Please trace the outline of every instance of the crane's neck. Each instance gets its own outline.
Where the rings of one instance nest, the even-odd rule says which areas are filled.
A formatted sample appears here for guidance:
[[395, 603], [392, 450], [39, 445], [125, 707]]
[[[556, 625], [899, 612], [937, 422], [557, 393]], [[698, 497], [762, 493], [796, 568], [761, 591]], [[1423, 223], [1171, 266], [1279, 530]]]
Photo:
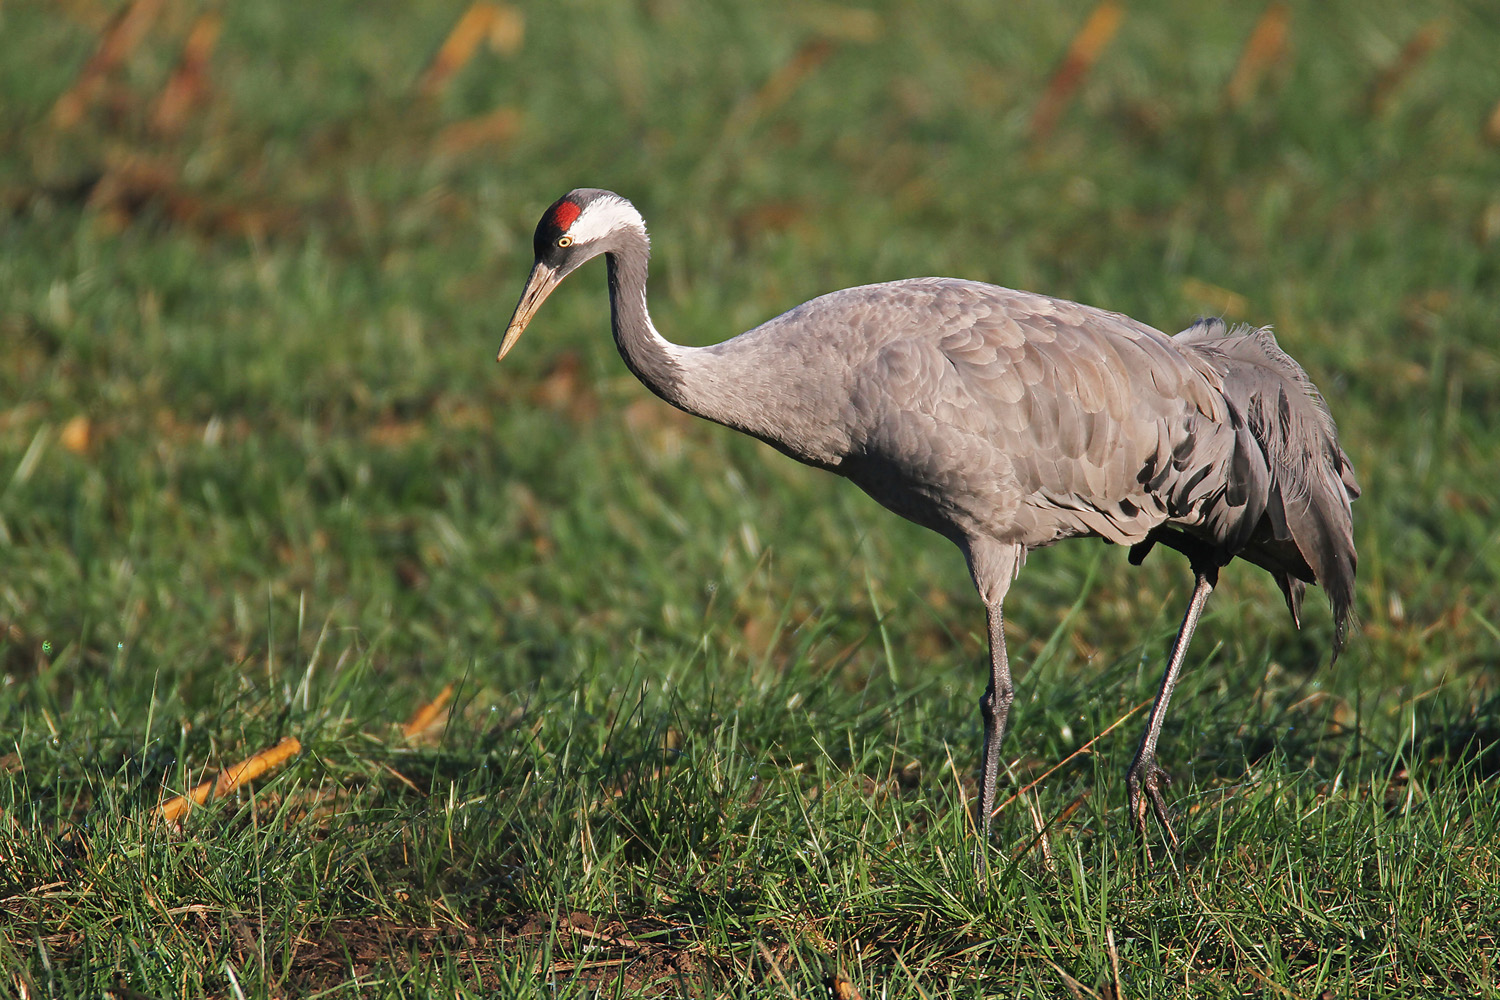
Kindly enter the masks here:
[[614, 337], [619, 351], [632, 373], [651, 390], [669, 402], [687, 409], [687, 380], [683, 357], [685, 349], [666, 340], [656, 329], [650, 318], [646, 297], [649, 248], [644, 232], [626, 231], [615, 248], [608, 251], [606, 258]]
[[620, 235], [606, 255], [614, 337], [621, 355], [635, 376], [661, 398], [682, 410], [757, 437], [798, 460], [829, 468], [839, 452], [837, 443], [824, 440], [829, 429], [801, 404], [821, 399], [820, 390], [800, 383], [817, 381], [816, 372], [792, 352], [775, 353], [757, 349], [742, 337], [706, 347], [686, 347], [668, 342], [654, 327], [647, 307], [646, 286], [649, 245], [643, 230]]

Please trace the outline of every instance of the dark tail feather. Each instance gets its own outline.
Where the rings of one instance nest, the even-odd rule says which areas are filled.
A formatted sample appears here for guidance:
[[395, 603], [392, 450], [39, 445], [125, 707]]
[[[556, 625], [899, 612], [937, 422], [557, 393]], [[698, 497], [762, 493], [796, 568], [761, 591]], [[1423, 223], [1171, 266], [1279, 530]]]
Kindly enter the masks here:
[[[1290, 537], [1310, 569], [1314, 581], [1324, 588], [1331, 604], [1335, 629], [1333, 647], [1335, 659], [1342, 649], [1353, 614], [1354, 588], [1357, 558], [1353, 542], [1349, 503], [1340, 481], [1316, 483], [1290, 502], [1283, 495], [1272, 502], [1280, 508]], [[1282, 583], [1296, 619], [1302, 585], [1300, 580]], [[1285, 470], [1291, 479], [1296, 475], [1289, 470], [1278, 469], [1273, 473], [1278, 479]]]
[[1242, 414], [1271, 474], [1265, 512], [1271, 539], [1251, 542], [1245, 556], [1273, 571], [1295, 621], [1299, 621], [1305, 583], [1316, 582], [1325, 589], [1332, 607], [1335, 628], [1334, 657], [1342, 649], [1353, 615], [1356, 564], [1350, 503], [1360, 492], [1351, 464], [1338, 442], [1337, 430], [1321, 395], [1298, 363], [1280, 349], [1269, 329], [1236, 328], [1227, 331], [1222, 321], [1201, 321], [1175, 338], [1217, 357], [1225, 372], [1223, 395]]
[[[1277, 571], [1274, 575], [1276, 580], [1282, 591], [1295, 626], [1300, 629], [1301, 625], [1301, 609], [1306, 588], [1305, 583], [1283, 571]], [[1336, 645], [1342, 642], [1341, 637], [1336, 637]]]

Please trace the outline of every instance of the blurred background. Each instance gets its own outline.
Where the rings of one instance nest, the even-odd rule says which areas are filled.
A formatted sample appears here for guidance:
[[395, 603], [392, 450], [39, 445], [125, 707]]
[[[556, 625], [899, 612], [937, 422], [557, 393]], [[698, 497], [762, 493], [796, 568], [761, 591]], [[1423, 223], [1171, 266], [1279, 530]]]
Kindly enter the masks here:
[[[1413, 704], [1492, 746], [1500, 636], [1500, 7], [1490, 3], [994, 3], [372, 2], [204, 4], [181, 0], [67, 0], [0, 6], [0, 731], [16, 735], [13, 802], [53, 802], [101, 760], [120, 794], [154, 802], [164, 780], [292, 731], [330, 740], [320, 766], [353, 768], [375, 749], [333, 749], [333, 734], [389, 726], [455, 684], [454, 720], [475, 730], [543, 704], [597, 728], [629, 690], [663, 692], [654, 731], [708, 729], [735, 707], [781, 714], [759, 747], [781, 746], [825, 705], [821, 725], [903, 735], [917, 758], [939, 768], [946, 744], [977, 747], [983, 619], [958, 553], [843, 484], [660, 403], [629, 376], [611, 344], [602, 263], [559, 290], [502, 367], [491, 360], [530, 263], [530, 234], [543, 208], [575, 185], [613, 188], [636, 203], [653, 231], [652, 313], [666, 336], [692, 345], [722, 340], [823, 291], [925, 273], [976, 278], [1116, 309], [1171, 333], [1203, 314], [1269, 325], [1324, 391], [1366, 492], [1355, 506], [1362, 630], [1330, 671], [1327, 606], [1314, 594], [1298, 633], [1268, 576], [1246, 565], [1229, 569], [1199, 636], [1212, 670], [1174, 706], [1237, 767], [1260, 707], [1324, 691], [1341, 726], [1362, 708], [1398, 728]], [[1132, 570], [1121, 551], [1078, 542], [1034, 554], [1007, 606], [1020, 698], [1014, 751], [1055, 761], [1149, 693], [1190, 581], [1170, 552]], [[1247, 707], [1213, 721], [1231, 688]]]

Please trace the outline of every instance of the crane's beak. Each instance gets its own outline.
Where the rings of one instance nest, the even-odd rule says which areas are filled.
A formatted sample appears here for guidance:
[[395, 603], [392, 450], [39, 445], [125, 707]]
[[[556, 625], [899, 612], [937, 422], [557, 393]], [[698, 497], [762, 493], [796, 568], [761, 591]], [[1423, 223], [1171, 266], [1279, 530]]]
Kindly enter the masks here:
[[503, 359], [513, 346], [542, 304], [561, 280], [562, 274], [538, 260], [531, 271], [517, 306], [509, 323], [497, 355], [497, 361]]

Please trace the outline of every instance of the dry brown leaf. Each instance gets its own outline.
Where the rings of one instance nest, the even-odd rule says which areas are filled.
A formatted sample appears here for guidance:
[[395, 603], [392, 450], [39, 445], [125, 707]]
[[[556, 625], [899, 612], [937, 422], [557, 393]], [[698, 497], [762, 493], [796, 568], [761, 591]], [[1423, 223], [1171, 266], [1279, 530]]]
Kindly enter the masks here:
[[222, 29], [222, 15], [216, 11], [211, 11], [200, 16], [191, 29], [186, 40], [178, 63], [163, 89], [152, 115], [152, 129], [161, 135], [171, 135], [180, 131], [192, 109], [203, 102], [209, 90], [208, 66]]
[[91, 424], [88, 417], [81, 414], [73, 417], [62, 428], [59, 435], [59, 442], [63, 448], [71, 453], [79, 455], [86, 454], [89, 450], [92, 434]]
[[1041, 142], [1049, 136], [1074, 95], [1116, 33], [1123, 18], [1123, 9], [1118, 0], [1101, 0], [1075, 36], [1061, 64], [1052, 77], [1032, 117], [1030, 129], [1033, 142]]
[[1285, 53], [1290, 15], [1287, 5], [1279, 0], [1267, 6], [1252, 33], [1226, 89], [1227, 101], [1231, 107], [1240, 108], [1252, 97], [1269, 68], [1282, 58]]
[[52, 110], [52, 121], [58, 128], [65, 129], [76, 125], [99, 94], [105, 77], [120, 65], [140, 44], [163, 6], [163, 0], [135, 0], [122, 8], [104, 31], [98, 47], [82, 69], [71, 87], [57, 100]]
[[215, 780], [202, 783], [186, 795], [178, 796], [163, 803], [159, 808], [160, 817], [169, 822], [176, 822], [194, 807], [203, 805], [211, 798], [225, 796], [242, 785], [283, 765], [301, 752], [302, 746], [296, 738], [286, 737], [276, 746], [255, 754], [221, 773]]
[[445, 709], [454, 691], [452, 683], [446, 685], [434, 699], [416, 710], [403, 726], [403, 735], [408, 739], [416, 738], [446, 718], [447, 714]]

